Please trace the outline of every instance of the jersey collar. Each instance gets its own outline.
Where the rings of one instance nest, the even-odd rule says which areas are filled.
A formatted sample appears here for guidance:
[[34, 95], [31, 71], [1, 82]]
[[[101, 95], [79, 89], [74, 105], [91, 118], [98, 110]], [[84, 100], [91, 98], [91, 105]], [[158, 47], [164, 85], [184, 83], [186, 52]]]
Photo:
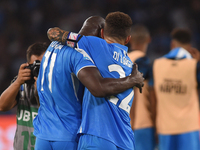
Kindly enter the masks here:
[[124, 50], [124, 55], [126, 55], [128, 51], [128, 47], [124, 45], [122, 45], [118, 43], [112, 43], [114, 46], [122, 50], [123, 52]]
[[182, 59], [186, 58], [191, 59], [192, 57], [190, 53], [188, 51], [181, 47], [177, 47], [179, 48], [175, 48], [171, 50], [168, 54], [167, 54], [163, 56], [169, 59]]

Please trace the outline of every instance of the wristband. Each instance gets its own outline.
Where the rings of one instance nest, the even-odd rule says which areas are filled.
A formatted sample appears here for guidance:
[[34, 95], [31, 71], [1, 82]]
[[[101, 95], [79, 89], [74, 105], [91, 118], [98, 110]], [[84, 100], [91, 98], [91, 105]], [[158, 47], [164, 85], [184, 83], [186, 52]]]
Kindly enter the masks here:
[[78, 42], [82, 37], [82, 35], [75, 33], [71, 32], [70, 31], [66, 40], [66, 45], [72, 48], [76, 48], [75, 47]]

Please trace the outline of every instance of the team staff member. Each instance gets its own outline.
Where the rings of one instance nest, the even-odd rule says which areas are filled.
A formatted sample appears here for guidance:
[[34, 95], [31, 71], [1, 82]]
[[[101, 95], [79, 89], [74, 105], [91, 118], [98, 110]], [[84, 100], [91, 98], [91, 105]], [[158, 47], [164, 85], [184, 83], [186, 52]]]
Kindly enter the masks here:
[[130, 113], [131, 123], [132, 128], [134, 131], [135, 142], [136, 148], [138, 150], [154, 150], [155, 146], [155, 130], [154, 128], [150, 106], [149, 96], [148, 85], [148, 80], [150, 77], [151, 67], [149, 58], [146, 56], [146, 52], [151, 39], [150, 38], [150, 34], [148, 30], [145, 26], [140, 24], [137, 24], [132, 27], [132, 31], [130, 43], [130, 48], [131, 52], [128, 55], [133, 63], [137, 63], [139, 71], [142, 72], [145, 79], [145, 83], [143, 88], [143, 92], [141, 94], [137, 88], [134, 89], [134, 100], [131, 109]]
[[33, 150], [35, 145], [35, 137], [33, 134], [33, 120], [37, 114], [38, 110], [38, 106], [35, 95], [34, 94], [34, 81], [32, 77], [31, 79], [31, 70], [27, 68], [30, 65], [36, 60], [42, 60], [43, 55], [46, 50], [48, 46], [46, 43], [34, 43], [28, 47], [26, 54], [27, 59], [27, 63], [22, 64], [19, 69], [18, 75], [13, 81], [11, 85], [1, 94], [0, 99], [0, 110], [3, 111], [7, 111], [11, 109], [17, 105], [17, 116], [16, 114], [17, 122], [17, 127], [14, 140], [14, 149], [17, 150]]
[[[82, 107], [82, 117], [81, 126], [79, 132], [81, 135], [79, 143], [78, 149], [113, 150], [120, 149], [133, 150], [135, 149], [134, 142], [134, 137], [133, 132], [131, 128], [129, 114], [133, 99], [134, 94], [133, 89], [129, 89], [122, 93], [114, 95], [110, 97], [98, 98], [94, 96], [90, 93], [88, 89], [85, 89]], [[105, 24], [103, 29], [101, 29], [101, 36], [103, 39], [95, 37], [89, 36], [84, 36], [81, 38], [75, 38], [79, 40], [77, 46], [77, 47], [84, 50], [93, 60], [100, 72], [103, 77], [120, 78], [127, 76], [131, 73], [132, 67], [132, 63], [130, 59], [127, 55], [128, 47], [124, 46], [130, 41], [130, 34], [132, 23], [130, 16], [121, 12], [112, 12], [107, 15], [105, 20]], [[49, 30], [49, 38], [52, 40], [59, 40], [63, 43], [69, 44], [64, 40], [71, 40], [72, 34], [67, 31], [60, 30], [59, 28], [54, 28]], [[58, 32], [62, 33], [60, 39], [54, 36], [53, 32]]]
[[[129, 76], [125, 78], [118, 79], [110, 78], [102, 78], [98, 70], [93, 63], [90, 57], [81, 49], [77, 48], [75, 50], [67, 46], [61, 45], [60, 42], [54, 41], [50, 45], [45, 54], [41, 63], [41, 67], [39, 75], [37, 81], [37, 88], [40, 100], [40, 107], [37, 116], [34, 121], [34, 133], [36, 136], [36, 150], [39, 149], [59, 149], [57, 150], [66, 149], [71, 149], [69, 150], [77, 149], [77, 132], [81, 122], [81, 100], [77, 91], [77, 85], [78, 81], [74, 79], [72, 73], [74, 73], [78, 78], [94, 96], [99, 97], [104, 97], [117, 94], [126, 90], [138, 84], [140, 87], [143, 83], [143, 78], [141, 73], [137, 71], [136, 64], [133, 69], [133, 73]], [[94, 17], [93, 23], [88, 21], [82, 26], [86, 27], [90, 27], [88, 31], [91, 31], [90, 35], [94, 35], [98, 30], [101, 26], [101, 23], [104, 23], [104, 19], [99, 19], [99, 17]], [[80, 36], [76, 34], [71, 34], [73, 39], [67, 44], [71, 46], [74, 45], [73, 40], [76, 37]], [[53, 35], [55, 36], [56, 34], [65, 33], [60, 30]], [[80, 31], [84, 31], [83, 27]]]
[[199, 104], [197, 88], [200, 84], [200, 65], [198, 61], [190, 56], [192, 55], [187, 51], [191, 51], [191, 35], [189, 31], [185, 29], [174, 29], [171, 34], [172, 38], [171, 45], [171, 50], [169, 53], [158, 59], [156, 59], [153, 65], [153, 76], [151, 84], [154, 85], [155, 94], [155, 98], [151, 98], [154, 109], [154, 114], [156, 117], [156, 122], [157, 132], [159, 136], [159, 150], [196, 150], [200, 149], [199, 142]]

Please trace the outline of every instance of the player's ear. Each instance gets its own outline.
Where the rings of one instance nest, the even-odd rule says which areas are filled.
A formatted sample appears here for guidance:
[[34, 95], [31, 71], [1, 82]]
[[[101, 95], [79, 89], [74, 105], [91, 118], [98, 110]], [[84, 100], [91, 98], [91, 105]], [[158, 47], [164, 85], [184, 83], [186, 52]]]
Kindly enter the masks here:
[[131, 35], [130, 35], [126, 38], [125, 43], [125, 45], [128, 44], [131, 38]]
[[102, 27], [101, 32], [101, 38], [104, 39], [104, 29]]

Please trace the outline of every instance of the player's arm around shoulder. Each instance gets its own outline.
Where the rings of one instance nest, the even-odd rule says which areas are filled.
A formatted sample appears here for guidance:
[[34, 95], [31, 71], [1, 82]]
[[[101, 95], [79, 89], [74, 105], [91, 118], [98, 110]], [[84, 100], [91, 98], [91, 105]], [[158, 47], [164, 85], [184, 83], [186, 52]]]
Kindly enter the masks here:
[[79, 71], [78, 76], [79, 80], [84, 84], [92, 94], [93, 95], [97, 97], [104, 97], [108, 96], [115, 95], [135, 86], [139, 88], [141, 92], [141, 90], [144, 84], [143, 82], [144, 80], [142, 73], [139, 72], [136, 64], [135, 64], [132, 71], [131, 75], [126, 77], [117, 79], [115, 78], [103, 78], [100, 73], [98, 69], [95, 67], [88, 67], [84, 68]]
[[47, 32], [47, 34], [48, 38], [52, 41], [57, 41], [61, 43], [62, 45], [66, 45], [72, 48], [74, 48], [78, 45], [77, 44], [79, 41], [83, 36], [80, 34], [75, 33], [68, 31], [63, 30], [57, 27], [53, 27], [55, 28], [50, 28]]
[[19, 91], [20, 87], [24, 82], [25, 84], [25, 81], [30, 79], [31, 73], [30, 69], [25, 69], [25, 67], [29, 64], [25, 63], [21, 65], [18, 73], [17, 79], [2, 93], [0, 97], [0, 111], [7, 111], [13, 108], [17, 103], [17, 102], [16, 98]]
[[65, 43], [68, 37], [68, 34], [71, 32], [63, 30], [57, 27], [55, 27], [53, 28], [48, 29], [47, 34], [48, 38], [52, 41], [58, 41], [62, 43], [64, 46], [65, 44]]

